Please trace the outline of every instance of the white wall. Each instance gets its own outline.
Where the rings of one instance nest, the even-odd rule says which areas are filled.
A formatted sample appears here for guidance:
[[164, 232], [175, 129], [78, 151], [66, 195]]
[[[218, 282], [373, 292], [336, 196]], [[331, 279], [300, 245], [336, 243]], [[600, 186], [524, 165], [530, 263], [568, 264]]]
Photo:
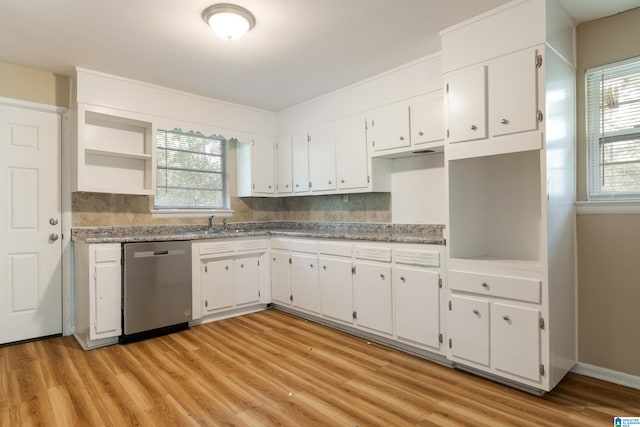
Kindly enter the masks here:
[[393, 160], [392, 169], [392, 190], [391, 197], [392, 223], [446, 224], [446, 207], [447, 203], [445, 182], [444, 153], [433, 154], [400, 158]]

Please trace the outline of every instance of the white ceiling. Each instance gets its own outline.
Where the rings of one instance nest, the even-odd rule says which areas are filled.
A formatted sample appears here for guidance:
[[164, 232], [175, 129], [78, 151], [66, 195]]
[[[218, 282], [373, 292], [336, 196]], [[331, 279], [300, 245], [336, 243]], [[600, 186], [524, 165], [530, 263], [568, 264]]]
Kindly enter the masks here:
[[[275, 111], [283, 109], [427, 55], [440, 49], [439, 30], [507, 2], [509, 0], [232, 0], [252, 11], [257, 21], [255, 28], [239, 41], [227, 42], [217, 38], [201, 19], [201, 12], [215, 0], [0, 0], [0, 61], [17, 64], [71, 76], [75, 66], [87, 68], [216, 98]], [[640, 6], [640, 0], [559, 0], [580, 23]]]

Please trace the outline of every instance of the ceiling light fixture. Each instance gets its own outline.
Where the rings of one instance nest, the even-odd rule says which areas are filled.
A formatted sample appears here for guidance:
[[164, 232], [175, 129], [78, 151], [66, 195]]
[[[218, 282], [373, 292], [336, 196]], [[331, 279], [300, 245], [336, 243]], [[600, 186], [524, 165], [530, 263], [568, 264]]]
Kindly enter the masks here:
[[256, 22], [255, 18], [251, 12], [240, 6], [232, 4], [220, 3], [211, 6], [205, 9], [202, 14], [204, 20], [213, 30], [218, 36], [228, 41], [240, 38], [248, 31], [254, 27]]

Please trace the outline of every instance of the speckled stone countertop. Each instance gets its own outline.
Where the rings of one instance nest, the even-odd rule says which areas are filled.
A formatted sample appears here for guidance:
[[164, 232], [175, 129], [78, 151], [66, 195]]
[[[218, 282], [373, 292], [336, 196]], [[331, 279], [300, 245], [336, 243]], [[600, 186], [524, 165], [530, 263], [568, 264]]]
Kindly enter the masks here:
[[434, 244], [445, 244], [443, 233], [444, 226], [439, 224], [344, 223], [328, 222], [295, 222], [273, 221], [271, 222], [256, 222], [228, 223], [228, 230], [224, 231], [219, 223], [214, 225], [214, 232], [206, 233], [207, 225], [171, 225], [96, 227], [73, 227], [71, 239], [88, 243], [122, 243], [156, 241], [213, 239], [236, 237], [271, 236], [318, 238], [347, 240]]

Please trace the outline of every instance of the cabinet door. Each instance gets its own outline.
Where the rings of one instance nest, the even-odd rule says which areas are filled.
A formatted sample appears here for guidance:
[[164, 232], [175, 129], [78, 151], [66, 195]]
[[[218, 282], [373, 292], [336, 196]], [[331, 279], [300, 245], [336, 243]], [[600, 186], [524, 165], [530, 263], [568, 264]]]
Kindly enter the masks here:
[[290, 289], [289, 268], [289, 253], [273, 251], [271, 254], [271, 275], [272, 297], [273, 301], [285, 305], [290, 305], [291, 301], [290, 300], [291, 293]]
[[293, 306], [305, 310], [315, 313], [319, 313], [319, 291], [317, 265], [317, 257], [313, 255], [298, 253], [292, 253], [291, 256], [292, 263], [290, 273], [290, 280], [291, 291], [293, 298]]
[[368, 168], [367, 145], [365, 122], [364, 117], [358, 116], [353, 116], [342, 120], [337, 123], [335, 133], [336, 161], [337, 185], [338, 189], [368, 188]]
[[259, 257], [249, 257], [234, 260], [235, 278], [235, 296], [234, 301], [236, 306], [240, 306], [259, 302]]
[[537, 97], [537, 68], [536, 61], [537, 52], [534, 48], [507, 55], [497, 59], [489, 64], [489, 103], [490, 119], [489, 123], [491, 134], [495, 136], [538, 129], [537, 115], [538, 106]]
[[122, 272], [119, 260], [117, 263], [99, 264], [95, 265], [95, 311], [93, 314], [93, 328], [90, 328], [90, 339], [96, 339], [117, 336], [121, 334], [121, 277]]
[[491, 336], [492, 342], [491, 349], [496, 369], [536, 381], [540, 381], [540, 333], [539, 324], [540, 314], [539, 310], [499, 303], [493, 303], [491, 318]]
[[203, 296], [204, 312], [208, 313], [231, 307], [233, 306], [234, 293], [233, 284], [233, 260], [229, 259], [215, 260], [205, 261], [203, 266], [204, 272], [204, 289]]
[[466, 296], [452, 295], [450, 302], [449, 321], [447, 326], [450, 339], [451, 355], [456, 358], [463, 359], [489, 367], [489, 303], [488, 301]]
[[358, 261], [355, 265], [354, 287], [355, 301], [355, 309], [357, 316], [357, 325], [368, 329], [386, 334], [392, 334], [392, 298], [391, 267], [387, 264], [381, 264]]
[[287, 194], [292, 192], [293, 173], [292, 166], [292, 137], [288, 135], [278, 139], [276, 147], [276, 162], [277, 182], [276, 189], [278, 194]]
[[293, 173], [293, 191], [296, 193], [303, 193], [309, 191], [309, 149], [308, 134], [305, 132], [292, 135], [292, 151]]
[[393, 280], [395, 308], [395, 331], [398, 338], [408, 340], [440, 350], [440, 304], [439, 273], [423, 269], [404, 267], [396, 267], [393, 272]]
[[263, 137], [261, 138], [255, 138], [252, 144], [252, 185], [253, 193], [260, 194], [274, 194], [275, 184], [275, 163], [274, 142], [269, 138]]
[[442, 94], [440, 92], [436, 95], [431, 95], [424, 99], [410, 105], [410, 114], [411, 144], [417, 145], [444, 140], [444, 102]]
[[312, 130], [309, 134], [309, 170], [311, 186], [311, 191], [327, 191], [336, 189], [336, 170], [335, 147], [335, 130], [333, 126], [327, 126]]
[[409, 109], [406, 103], [397, 103], [379, 109], [373, 112], [371, 124], [372, 138], [373, 148], [375, 152], [406, 147], [410, 147]]
[[321, 257], [318, 259], [319, 271], [320, 301], [322, 315], [333, 319], [351, 324], [353, 323], [353, 299], [352, 276], [352, 263], [350, 258], [340, 259], [333, 258]]
[[445, 85], [447, 101], [447, 118], [448, 142], [456, 142], [487, 138], [487, 82], [485, 65], [477, 65], [452, 72], [445, 75]]

